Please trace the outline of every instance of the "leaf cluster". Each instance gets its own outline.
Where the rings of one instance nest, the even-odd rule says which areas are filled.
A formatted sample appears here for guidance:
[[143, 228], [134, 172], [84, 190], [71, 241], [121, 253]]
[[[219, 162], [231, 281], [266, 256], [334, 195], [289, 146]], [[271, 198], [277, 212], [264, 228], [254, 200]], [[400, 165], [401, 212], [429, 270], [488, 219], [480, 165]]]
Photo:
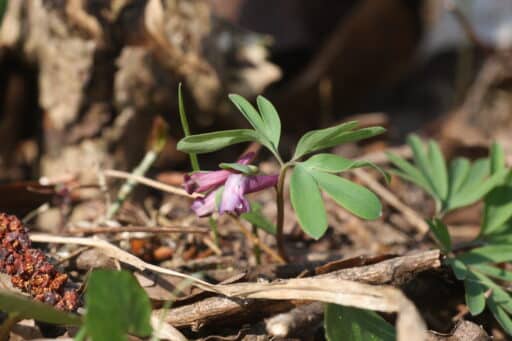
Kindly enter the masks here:
[[[512, 298], [503, 285], [512, 282], [512, 272], [502, 268], [501, 263], [512, 262], [512, 237], [510, 233], [512, 225], [512, 180], [511, 171], [505, 167], [504, 154], [503, 149], [497, 143], [492, 146], [489, 158], [478, 160], [472, 163], [465, 159], [460, 158], [451, 162], [448, 169], [437, 144], [429, 140], [427, 152], [418, 137], [412, 136], [407, 140], [413, 151], [415, 166], [390, 153], [389, 158], [397, 168], [393, 172], [404, 179], [416, 184], [432, 195], [438, 205], [437, 216], [427, 221], [431, 231], [441, 248], [447, 255], [447, 260], [457, 279], [464, 282], [466, 303], [472, 315], [478, 315], [487, 307], [508, 334], [512, 336]], [[447, 227], [442, 220], [443, 215], [457, 208], [472, 204], [483, 199], [484, 205], [480, 233], [478, 237], [469, 244], [475, 247], [462, 253], [453, 248], [452, 240]]]
[[[277, 159], [283, 169], [293, 168], [290, 185], [291, 202], [301, 226], [306, 233], [314, 238], [320, 238], [325, 232], [327, 228], [327, 220], [321, 190], [331, 197], [339, 204], [354, 214], [366, 219], [375, 219], [379, 217], [381, 210], [381, 204], [375, 194], [363, 187], [338, 176], [339, 173], [355, 168], [369, 166], [379, 169], [369, 162], [349, 160], [332, 154], [324, 153], [314, 155], [303, 161], [309, 154], [327, 149], [343, 143], [352, 142], [371, 137], [383, 133], [384, 129], [380, 127], [371, 127], [359, 129], [356, 120], [324, 129], [310, 131], [303, 135], [298, 142], [291, 161], [284, 163], [278, 151], [281, 134], [281, 122], [277, 111], [270, 101], [261, 96], [257, 96], [257, 109], [245, 99], [238, 95], [229, 95], [230, 99], [250, 124], [253, 129], [235, 129], [187, 136], [178, 142], [178, 149], [188, 153], [209, 153], [241, 142], [257, 142], [266, 147]], [[225, 163], [220, 166], [226, 169], [232, 169], [247, 174], [253, 174], [254, 170], [246, 166]], [[255, 220], [255, 215], [251, 215], [251, 219]]]

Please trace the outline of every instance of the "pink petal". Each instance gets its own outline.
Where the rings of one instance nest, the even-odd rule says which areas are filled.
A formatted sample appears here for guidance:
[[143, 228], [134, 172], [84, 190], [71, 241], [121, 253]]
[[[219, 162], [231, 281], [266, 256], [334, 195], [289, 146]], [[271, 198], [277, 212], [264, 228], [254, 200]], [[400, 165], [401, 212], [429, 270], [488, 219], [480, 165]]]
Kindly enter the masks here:
[[242, 174], [231, 174], [228, 178], [225, 184], [224, 190], [220, 206], [219, 211], [222, 214], [227, 212], [231, 212], [239, 215], [239, 214], [247, 212], [250, 210], [249, 202], [244, 196], [246, 185], [248, 178]]
[[245, 192], [243, 193], [250, 193], [259, 191], [267, 188], [276, 186], [278, 181], [278, 176], [276, 175], [259, 175], [257, 176], [251, 176], [249, 177], [245, 186]]
[[210, 190], [215, 189], [221, 186], [226, 180], [231, 173], [230, 171], [226, 170], [220, 170], [216, 171], [210, 171], [198, 172], [190, 174], [185, 174], [185, 180], [184, 184], [185, 188], [188, 193], [199, 192], [206, 192]]
[[192, 204], [191, 208], [195, 213], [198, 217], [202, 217], [210, 215], [214, 212], [216, 208], [215, 199], [216, 195], [216, 191], [214, 191], [209, 193], [206, 197], [202, 198], [195, 199]]

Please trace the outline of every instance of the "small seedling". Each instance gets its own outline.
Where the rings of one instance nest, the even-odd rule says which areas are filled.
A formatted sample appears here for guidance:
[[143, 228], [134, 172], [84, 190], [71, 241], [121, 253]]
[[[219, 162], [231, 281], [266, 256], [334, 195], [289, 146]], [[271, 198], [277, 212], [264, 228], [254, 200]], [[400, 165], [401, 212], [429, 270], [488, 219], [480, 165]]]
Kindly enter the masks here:
[[250, 165], [253, 155], [246, 155], [235, 163], [221, 163], [221, 170], [209, 172], [196, 172], [187, 176], [185, 184], [189, 192], [203, 193], [205, 197], [196, 200], [191, 207], [200, 216], [209, 215], [215, 211], [239, 215], [250, 211], [250, 202], [245, 198], [245, 194], [276, 186], [277, 194], [276, 198], [277, 212], [276, 235], [280, 256], [286, 259], [283, 238], [285, 178], [289, 169], [292, 173], [290, 183], [291, 202], [303, 232], [316, 239], [322, 237], [328, 228], [327, 217], [321, 192], [323, 191], [342, 207], [363, 219], [377, 219], [381, 213], [381, 204], [376, 195], [367, 189], [337, 175], [354, 168], [368, 166], [378, 168], [369, 162], [351, 160], [332, 154], [319, 152], [341, 144], [369, 138], [384, 132], [382, 127], [359, 128], [355, 121], [345, 123], [324, 129], [310, 131], [301, 137], [297, 144], [293, 157], [285, 162], [279, 152], [279, 145], [281, 134], [281, 122], [277, 111], [270, 101], [261, 96], [257, 98], [257, 109], [240, 95], [229, 95], [230, 99], [254, 129], [235, 129], [187, 136], [178, 142], [178, 149], [189, 154], [201, 154], [213, 152], [238, 143], [249, 142], [257, 142], [270, 151], [280, 165], [279, 175], [258, 175], [259, 171], [256, 166]]

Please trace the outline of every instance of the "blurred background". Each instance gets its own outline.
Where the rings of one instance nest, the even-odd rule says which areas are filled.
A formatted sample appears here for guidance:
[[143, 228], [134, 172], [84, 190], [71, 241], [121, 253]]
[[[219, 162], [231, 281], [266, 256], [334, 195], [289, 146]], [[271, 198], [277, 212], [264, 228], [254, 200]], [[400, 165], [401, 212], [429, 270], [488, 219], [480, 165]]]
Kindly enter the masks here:
[[[143, 158], [154, 117], [162, 116], [170, 126], [170, 138], [156, 165], [157, 170], [187, 170], [187, 157], [176, 151], [175, 145], [182, 136], [177, 109], [177, 86], [180, 81], [184, 84], [186, 108], [194, 133], [245, 126], [242, 117], [227, 100], [227, 93], [238, 93], [251, 99], [262, 93], [276, 105], [282, 118], [284, 131], [283, 153], [293, 149], [297, 137], [305, 131], [356, 118], [364, 125], [382, 125], [388, 129], [388, 134], [371, 148], [376, 149], [401, 144], [406, 133], [419, 130], [440, 140], [446, 151], [466, 147], [483, 148], [493, 139], [501, 140], [509, 148], [512, 112], [512, 0], [316, 0], [0, 0], [1, 25], [0, 34], [0, 179], [3, 183], [44, 177], [53, 178], [68, 174], [83, 181], [96, 176], [92, 170], [98, 167], [131, 169]], [[214, 165], [222, 158], [234, 159], [232, 150], [204, 160], [205, 165]]]

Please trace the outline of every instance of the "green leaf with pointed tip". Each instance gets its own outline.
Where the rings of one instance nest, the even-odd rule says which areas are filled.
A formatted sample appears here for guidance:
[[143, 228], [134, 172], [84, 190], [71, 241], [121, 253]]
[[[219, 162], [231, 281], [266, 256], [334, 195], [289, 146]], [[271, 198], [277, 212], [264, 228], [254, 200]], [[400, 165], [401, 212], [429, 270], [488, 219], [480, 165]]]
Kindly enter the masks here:
[[472, 268], [473, 269], [490, 277], [491, 277], [505, 281], [507, 281], [512, 282], [512, 271], [510, 271], [490, 265], [484, 264], [479, 264], [477, 265], [473, 265]]
[[500, 306], [492, 297], [487, 301], [489, 309], [492, 313], [497, 321], [508, 335], [512, 335], [512, 320], [507, 312], [502, 308]]
[[310, 131], [302, 136], [297, 145], [296, 150], [292, 159], [296, 160], [309, 153], [319, 150], [325, 149], [339, 145], [343, 143], [352, 142], [372, 137], [382, 133], [386, 130], [381, 127], [372, 127], [356, 130], [352, 130], [357, 127], [357, 122], [353, 121], [328, 128]]
[[493, 174], [501, 170], [505, 169], [505, 154], [503, 149], [501, 145], [497, 143], [493, 143], [491, 147], [490, 156], [490, 168], [491, 174]]
[[433, 191], [438, 199], [442, 199], [439, 192], [434, 183], [432, 178], [433, 176], [431, 169], [431, 163], [425, 150], [420, 138], [417, 135], [413, 134], [407, 137], [407, 141], [413, 152], [413, 157], [416, 165], [426, 180], [429, 186]]
[[402, 172], [395, 171], [391, 171], [391, 173], [397, 174], [397, 175], [410, 182], [414, 183], [420, 187], [433, 196], [435, 196], [434, 190], [424, 175], [420, 171], [420, 170], [404, 159], [396, 155], [391, 153], [387, 153], [389, 160]]
[[321, 193], [315, 180], [305, 167], [298, 163], [293, 170], [290, 182], [290, 192], [291, 202], [297, 216], [299, 222], [303, 230], [310, 236], [317, 239], [323, 236], [327, 229], [327, 219], [324, 205]]
[[433, 185], [437, 192], [439, 196], [442, 200], [446, 200], [448, 193], [448, 174], [447, 170], [446, 163], [438, 144], [433, 141], [429, 141], [428, 146], [428, 158], [430, 162], [430, 172], [432, 180]]
[[489, 159], [485, 158], [483, 159], [479, 159], [472, 163], [468, 173], [463, 183], [459, 187], [457, 192], [452, 195], [451, 201], [455, 202], [460, 201], [464, 194], [472, 190], [480, 184], [489, 174], [490, 166]]
[[465, 264], [470, 265], [484, 263], [498, 263], [512, 261], [512, 245], [489, 245], [473, 249], [456, 257]]
[[315, 170], [330, 173], [339, 173], [348, 170], [356, 168], [365, 167], [369, 167], [373, 168], [381, 173], [388, 183], [389, 181], [389, 174], [384, 171], [379, 167], [373, 163], [368, 161], [360, 160], [353, 160], [347, 159], [337, 155], [328, 153], [322, 153], [311, 156], [308, 160], [301, 163], [310, 170]]
[[475, 316], [481, 313], [485, 308], [485, 287], [481, 284], [476, 276], [471, 273], [473, 272], [468, 272], [465, 281], [464, 279], [465, 293], [465, 300], [471, 314]]
[[396, 333], [394, 327], [387, 322], [379, 315], [374, 312], [366, 310], [332, 304], [327, 304], [325, 309], [324, 326], [327, 341], [396, 341]]
[[484, 200], [485, 206], [484, 211], [484, 215], [481, 230], [481, 235], [484, 236], [499, 233], [502, 229], [507, 228], [506, 222], [512, 218], [512, 185], [506, 184], [494, 188], [487, 194]]
[[337, 173], [345, 171], [351, 168], [354, 162], [355, 161], [347, 159], [340, 156], [328, 153], [322, 153], [311, 156], [308, 160], [301, 163], [308, 169], [317, 170], [325, 172]]
[[[481, 199], [494, 188], [504, 180], [509, 173], [508, 169], [504, 169], [494, 174], [483, 182], [482, 181], [475, 183], [473, 187], [468, 186], [464, 185], [462, 190], [458, 192], [454, 198], [450, 200], [448, 208], [453, 209], [465, 206], [472, 204]], [[471, 170], [468, 177], [468, 179], [471, 175]]]
[[140, 286], [134, 276], [130, 272], [124, 271], [94, 270], [89, 278], [86, 295], [86, 306], [87, 312], [85, 318], [85, 325], [87, 333], [91, 337], [93, 341], [122, 340], [127, 340], [127, 334], [131, 334], [143, 337], [147, 337], [151, 335], [152, 329], [150, 322], [151, 312], [152, 311], [149, 299], [145, 291]]
[[266, 132], [266, 128], [263, 120], [261, 116], [251, 103], [241, 96], [236, 94], [231, 94], [227, 96], [237, 108], [243, 115], [247, 120], [258, 132], [262, 133]]
[[220, 165], [219, 163], [219, 168], [223, 169], [232, 170], [247, 175], [254, 175], [258, 173], [258, 167], [253, 165], [246, 165], [238, 163], [221, 163]]
[[317, 147], [332, 137], [342, 133], [349, 132], [355, 128], [356, 128], [358, 124], [357, 121], [349, 121], [332, 127], [310, 131], [306, 133], [302, 136], [297, 144], [296, 150], [294, 155], [292, 159], [294, 160], [298, 159], [306, 154], [311, 152], [315, 150], [322, 149]]
[[81, 324], [81, 320], [80, 316], [59, 310], [50, 305], [35, 301], [26, 297], [4, 290], [0, 290], [0, 310], [4, 312], [18, 314], [21, 318], [28, 319], [34, 319], [38, 321], [61, 325], [77, 326]]
[[315, 171], [311, 171], [311, 173], [322, 190], [326, 192], [331, 197], [340, 205], [352, 213], [362, 218], [371, 220], [376, 219], [381, 215], [381, 203], [375, 194], [364, 187], [361, 186], [341, 177], [332, 174]]
[[443, 252], [448, 253], [451, 251], [451, 239], [447, 228], [445, 224], [439, 219], [435, 218], [427, 221], [430, 228], [436, 239], [441, 246]]
[[277, 111], [271, 102], [261, 95], [257, 97], [257, 104], [265, 125], [266, 129], [267, 135], [277, 151], [279, 144], [281, 132], [281, 122]]
[[457, 158], [450, 163], [449, 172], [449, 177], [450, 181], [449, 188], [449, 200], [460, 190], [460, 188], [466, 179], [469, 173], [470, 169], [470, 163], [468, 159], [464, 158]]
[[180, 140], [177, 146], [177, 149], [184, 152], [190, 153], [190, 152], [199, 154], [213, 152], [229, 146], [235, 144], [251, 141], [257, 141], [261, 142], [261, 138], [259, 134], [253, 130], [247, 129], [235, 129], [233, 130], [227, 130], [201, 134], [191, 135]]
[[262, 229], [268, 233], [274, 235], [276, 234], [276, 229], [275, 225], [270, 222], [261, 212], [261, 205], [255, 202], [251, 202], [250, 206], [251, 208], [250, 212], [243, 213], [240, 217], [255, 226]]

